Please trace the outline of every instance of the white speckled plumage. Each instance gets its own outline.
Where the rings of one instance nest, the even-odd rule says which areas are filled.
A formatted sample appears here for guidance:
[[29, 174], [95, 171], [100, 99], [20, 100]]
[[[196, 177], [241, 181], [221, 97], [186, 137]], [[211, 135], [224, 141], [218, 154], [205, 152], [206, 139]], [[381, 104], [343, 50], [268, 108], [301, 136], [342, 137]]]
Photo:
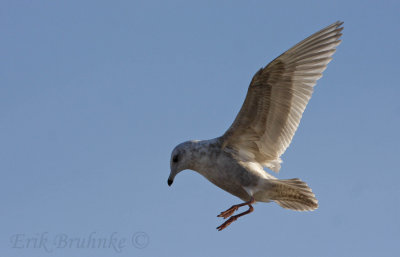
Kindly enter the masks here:
[[253, 200], [264, 202], [274, 201], [284, 208], [303, 211], [318, 208], [318, 202], [307, 184], [298, 179], [279, 180], [266, 172], [262, 167], [266, 167], [276, 172], [280, 169], [281, 160], [280, 156], [284, 153], [292, 140], [307, 104], [311, 97], [313, 88], [325, 69], [340, 42], [342, 27], [343, 22], [336, 22], [300, 42], [274, 60], [255, 74], [250, 84], [246, 98], [240, 111], [232, 125], [222, 136], [215, 139], [199, 141], [187, 141], [177, 146], [173, 151], [171, 157], [171, 171], [168, 184], [172, 184], [175, 177], [180, 171], [187, 169], [195, 170], [217, 186], [247, 202], [250, 207], [248, 213], [252, 211], [251, 204]]

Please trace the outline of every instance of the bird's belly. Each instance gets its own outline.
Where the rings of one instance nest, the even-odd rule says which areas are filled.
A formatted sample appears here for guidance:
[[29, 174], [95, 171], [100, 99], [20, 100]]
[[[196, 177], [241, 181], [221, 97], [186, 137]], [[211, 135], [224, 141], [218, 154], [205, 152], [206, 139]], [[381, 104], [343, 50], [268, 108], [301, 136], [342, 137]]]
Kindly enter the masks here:
[[250, 195], [246, 192], [242, 186], [236, 184], [218, 183], [215, 182], [210, 180], [210, 182], [211, 182], [220, 188], [229, 193], [243, 200], [243, 201], [247, 201], [250, 200]]
[[248, 176], [247, 171], [239, 172], [234, 170], [228, 170], [224, 169], [212, 168], [213, 171], [204, 176], [210, 181], [210, 182], [227, 192], [245, 201], [250, 200], [250, 195], [246, 191], [243, 186], [247, 186], [250, 185], [247, 178]]
[[250, 171], [245, 167], [239, 163], [227, 153], [223, 151], [218, 150], [213, 154], [211, 154], [200, 161], [201, 165], [198, 166], [196, 170], [211, 182], [215, 185], [226, 191], [231, 194], [236, 196], [245, 201], [250, 200], [250, 196], [247, 192], [245, 188], [249, 188], [254, 187], [259, 183], [260, 177], [258, 174]]

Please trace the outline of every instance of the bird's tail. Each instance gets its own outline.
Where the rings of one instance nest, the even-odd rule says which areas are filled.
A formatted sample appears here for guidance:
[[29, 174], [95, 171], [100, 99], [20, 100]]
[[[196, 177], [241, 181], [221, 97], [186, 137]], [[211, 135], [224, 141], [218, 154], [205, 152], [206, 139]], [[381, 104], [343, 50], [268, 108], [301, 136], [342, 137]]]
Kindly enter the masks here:
[[266, 195], [267, 193], [269, 199], [274, 201], [284, 208], [300, 211], [310, 211], [315, 210], [318, 206], [318, 201], [315, 196], [310, 187], [304, 182], [297, 178], [292, 179], [278, 180], [269, 180], [268, 190], [266, 190]]

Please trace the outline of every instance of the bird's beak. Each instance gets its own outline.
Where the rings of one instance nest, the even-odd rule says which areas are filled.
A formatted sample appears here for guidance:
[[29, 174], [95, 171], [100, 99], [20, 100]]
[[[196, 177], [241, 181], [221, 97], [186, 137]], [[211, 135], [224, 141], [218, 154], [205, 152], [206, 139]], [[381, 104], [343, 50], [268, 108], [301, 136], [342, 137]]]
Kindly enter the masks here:
[[173, 180], [172, 179], [168, 179], [168, 183], [167, 181], [169, 187], [170, 186], [173, 184]]
[[170, 174], [168, 178], [168, 186], [171, 186], [173, 184], [175, 176], [176, 176], [178, 172], [177, 172], [174, 170], [173, 169], [170, 173]]

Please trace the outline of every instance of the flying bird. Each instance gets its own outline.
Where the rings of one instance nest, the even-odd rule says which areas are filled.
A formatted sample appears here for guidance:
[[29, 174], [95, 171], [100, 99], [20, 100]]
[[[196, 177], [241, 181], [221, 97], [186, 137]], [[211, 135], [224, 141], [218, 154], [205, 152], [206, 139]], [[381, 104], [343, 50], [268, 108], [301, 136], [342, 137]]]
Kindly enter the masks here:
[[[284, 208], [299, 211], [308, 211], [315, 210], [318, 206], [318, 202], [310, 187], [304, 182], [297, 178], [291, 179], [278, 179], [266, 172], [264, 167], [279, 173], [282, 161], [280, 157], [289, 146], [301, 120], [302, 115], [311, 96], [317, 80], [322, 77], [322, 73], [326, 68], [341, 41], [342, 22], [338, 21], [330, 25], [300, 42], [282, 54], [267, 65], [256, 72], [252, 79], [243, 105], [232, 125], [221, 137], [209, 140], [195, 140], [187, 141], [176, 146], [171, 155], [170, 165], [171, 169], [167, 184], [171, 186], [177, 174], [183, 170], [190, 169], [198, 172], [215, 185], [244, 201], [222, 212], [217, 216], [228, 220], [216, 228], [221, 231], [242, 216], [251, 213], [255, 202], [275, 202]], [[236, 215], [232, 215], [242, 206], [248, 206], [247, 210]]]

